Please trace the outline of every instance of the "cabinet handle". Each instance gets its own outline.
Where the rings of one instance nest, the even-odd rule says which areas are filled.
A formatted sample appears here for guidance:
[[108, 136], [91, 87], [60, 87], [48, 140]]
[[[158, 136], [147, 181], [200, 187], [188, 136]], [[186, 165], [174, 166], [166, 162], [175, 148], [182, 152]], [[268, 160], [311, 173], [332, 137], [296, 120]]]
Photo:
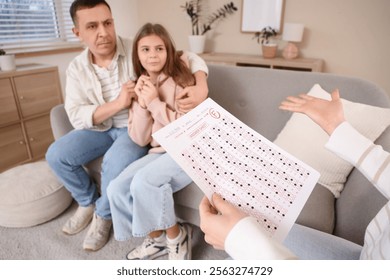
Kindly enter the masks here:
[[24, 145], [24, 141], [19, 141], [20, 146], [21, 145]]
[[22, 96], [21, 95], [20, 100], [24, 100], [24, 96]]
[[29, 140], [32, 142], [36, 140], [35, 139], [31, 137]]

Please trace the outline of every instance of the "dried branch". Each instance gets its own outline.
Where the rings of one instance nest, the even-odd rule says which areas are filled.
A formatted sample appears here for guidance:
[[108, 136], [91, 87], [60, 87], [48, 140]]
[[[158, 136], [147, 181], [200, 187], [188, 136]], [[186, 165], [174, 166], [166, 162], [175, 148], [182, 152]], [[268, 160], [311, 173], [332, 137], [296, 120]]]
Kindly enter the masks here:
[[203, 12], [202, 0], [192, 0], [184, 4], [186, 5], [181, 6], [186, 12], [189, 17], [190, 17], [192, 26], [192, 35], [203, 35], [207, 32], [211, 30], [214, 24], [218, 21], [223, 19], [237, 11], [237, 7], [235, 7], [233, 2], [226, 4], [210, 16], [208, 18], [208, 22], [200, 27], [200, 20], [203, 16], [202, 12]]
[[203, 30], [201, 34], [202, 35], [211, 30], [213, 24], [216, 22], [225, 18], [229, 15], [234, 14], [234, 12], [238, 10], [237, 7], [235, 7], [233, 2], [229, 2], [231, 3], [225, 5], [223, 6], [225, 7], [221, 8], [209, 18], [209, 22], [208, 23], [203, 25]]

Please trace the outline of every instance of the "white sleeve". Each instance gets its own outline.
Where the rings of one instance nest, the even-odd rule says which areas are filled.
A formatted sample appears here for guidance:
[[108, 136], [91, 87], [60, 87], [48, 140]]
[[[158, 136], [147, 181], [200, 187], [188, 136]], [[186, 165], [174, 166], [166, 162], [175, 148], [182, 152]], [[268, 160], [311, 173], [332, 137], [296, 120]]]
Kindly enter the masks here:
[[242, 260], [246, 259], [269, 260], [296, 259], [297, 257], [279, 242], [277, 242], [268, 237], [254, 217], [246, 217], [238, 222], [229, 233], [225, 241], [225, 251], [234, 259], [238, 259]]
[[93, 119], [93, 115], [99, 105], [93, 104], [88, 100], [81, 87], [81, 82], [75, 71], [71, 65], [67, 70], [66, 85], [65, 108], [72, 126], [77, 129], [89, 129], [94, 128]]
[[370, 140], [361, 134], [347, 122], [343, 122], [333, 132], [325, 146], [328, 149], [336, 154], [340, 157], [354, 165], [367, 179], [371, 181], [386, 198], [390, 198], [390, 156], [389, 152], [384, 151], [380, 145], [376, 145]]
[[183, 52], [185, 53], [188, 59], [190, 68], [193, 74], [199, 71], [202, 71], [208, 75], [208, 68], [205, 61], [199, 56], [197, 54], [187, 51]]

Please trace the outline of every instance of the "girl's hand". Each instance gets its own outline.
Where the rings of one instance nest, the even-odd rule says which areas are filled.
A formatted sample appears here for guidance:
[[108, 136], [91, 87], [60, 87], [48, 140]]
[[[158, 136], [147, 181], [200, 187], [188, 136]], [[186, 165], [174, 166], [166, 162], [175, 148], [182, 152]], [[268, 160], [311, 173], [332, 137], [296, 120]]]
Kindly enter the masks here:
[[146, 107], [144, 99], [143, 100], [141, 91], [143, 82], [140, 81], [141, 77], [140, 79], [138, 79], [135, 87], [136, 99], [141, 107], [145, 109], [146, 109]]
[[151, 81], [149, 77], [147, 76], [142, 75], [138, 80], [135, 89], [135, 91], [138, 97], [138, 101], [142, 107], [146, 108], [155, 98], [158, 98], [158, 93], [157, 89]]

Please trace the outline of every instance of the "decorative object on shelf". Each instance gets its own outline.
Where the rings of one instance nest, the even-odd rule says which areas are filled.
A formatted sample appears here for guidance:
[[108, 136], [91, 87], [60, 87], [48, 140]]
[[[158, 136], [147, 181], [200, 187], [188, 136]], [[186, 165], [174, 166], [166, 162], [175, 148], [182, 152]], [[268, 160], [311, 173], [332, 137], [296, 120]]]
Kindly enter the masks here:
[[198, 54], [203, 53], [204, 51], [206, 39], [206, 35], [189, 35], [188, 38], [189, 42], [190, 50], [191, 51]]
[[271, 27], [272, 26], [266, 26], [268, 27], [264, 27], [261, 31], [257, 32], [255, 32], [253, 39], [256, 39], [259, 44], [261, 44], [262, 48], [263, 57], [266, 58], [273, 58], [276, 56], [277, 50], [277, 44], [275, 40], [272, 38], [274, 38], [278, 35], [277, 30]]
[[295, 23], [285, 23], [283, 28], [283, 32], [282, 39], [289, 42], [287, 44], [283, 51], [283, 57], [286, 59], [293, 59], [299, 56], [299, 50], [296, 44], [294, 43], [301, 42], [302, 40], [304, 30], [304, 26], [303, 24]]
[[203, 53], [206, 39], [205, 34], [213, 28], [214, 24], [230, 15], [234, 14], [238, 10], [234, 3], [232, 2], [226, 4], [215, 12], [208, 16], [204, 16], [203, 3], [202, 5], [203, 0], [192, 0], [187, 2], [186, 2], [184, 6], [180, 6], [184, 9], [191, 20], [192, 33], [189, 37], [190, 50], [196, 53]]
[[16, 70], [15, 57], [15, 55], [13, 54], [7, 54], [5, 50], [1, 49], [0, 50], [0, 67], [1, 71], [12, 71]]

